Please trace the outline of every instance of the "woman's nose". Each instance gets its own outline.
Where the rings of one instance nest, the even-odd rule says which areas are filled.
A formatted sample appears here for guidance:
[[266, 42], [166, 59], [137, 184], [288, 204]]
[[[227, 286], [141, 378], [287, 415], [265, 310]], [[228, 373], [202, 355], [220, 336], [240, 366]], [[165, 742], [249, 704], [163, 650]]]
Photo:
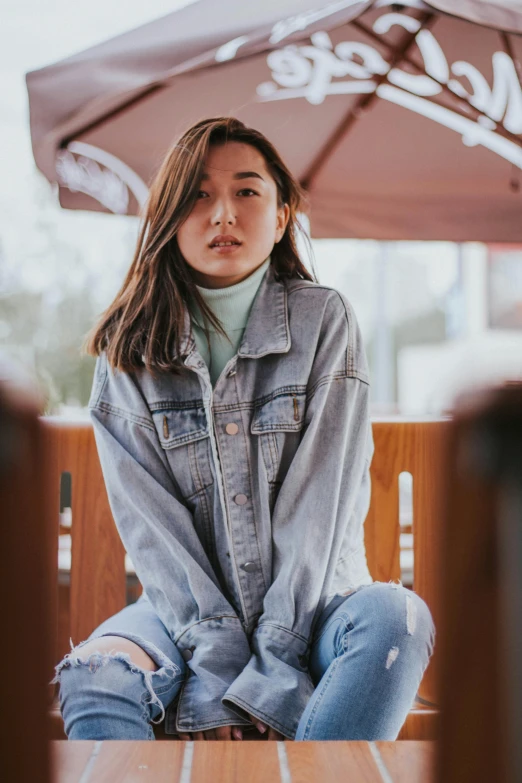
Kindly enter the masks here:
[[230, 205], [226, 202], [222, 202], [216, 205], [213, 215], [212, 220], [213, 225], [220, 225], [224, 224], [233, 225], [235, 222], [236, 218], [232, 209]]

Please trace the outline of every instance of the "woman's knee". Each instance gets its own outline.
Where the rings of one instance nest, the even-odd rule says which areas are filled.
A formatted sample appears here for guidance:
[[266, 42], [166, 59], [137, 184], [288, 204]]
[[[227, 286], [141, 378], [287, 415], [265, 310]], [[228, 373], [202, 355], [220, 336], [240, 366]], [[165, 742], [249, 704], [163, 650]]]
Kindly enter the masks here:
[[427, 642], [431, 653], [433, 649], [435, 638], [435, 626], [431, 612], [427, 604], [416, 592], [400, 584], [375, 582], [370, 586], [370, 591], [365, 594], [369, 599], [371, 594], [374, 605], [373, 609], [378, 616], [379, 625], [383, 630], [387, 627], [393, 632], [402, 628], [405, 634]]
[[69, 739], [153, 739], [153, 732], [149, 724], [153, 716], [164, 711], [163, 706], [147, 680], [156, 676], [155, 672], [137, 667], [130, 659], [129, 653], [118, 651], [104, 652], [98, 648], [93, 651], [89, 647], [84, 654], [81, 647], [70, 652], [57, 666], [54, 682], [59, 682], [60, 710], [63, 718], [65, 733]]
[[[104, 636], [83, 642], [71, 650], [55, 668], [55, 675], [51, 683], [59, 683], [60, 691], [60, 702], [82, 700], [88, 693], [90, 698], [96, 698], [98, 691], [103, 698], [115, 698], [140, 692], [141, 698], [152, 705], [155, 703], [164, 717], [163, 701], [168, 693], [174, 694], [183, 677], [178, 666], [165, 658], [164, 664], [160, 668], [140, 646], [122, 637], [114, 636]], [[156, 689], [159, 694], [165, 694], [161, 699], [157, 696]]]
[[72, 651], [83, 657], [98, 651], [103, 654], [120, 653], [127, 653], [131, 661], [138, 666], [146, 670], [155, 671], [159, 668], [152, 659], [139, 645], [132, 641], [123, 637], [109, 635], [95, 638], [77, 647]]
[[76, 694], [81, 697], [88, 692], [91, 697], [99, 688], [106, 696], [119, 694], [133, 685], [138, 671], [145, 676], [152, 676], [152, 672], [157, 668], [150, 658], [143, 667], [138, 661], [143, 659], [134, 650], [119, 643], [116, 649], [111, 640], [117, 639], [118, 642], [127, 641], [116, 637], [103, 637], [83, 643], [71, 649], [55, 668], [55, 676], [51, 683], [59, 683], [61, 702], [67, 697], [74, 698]]

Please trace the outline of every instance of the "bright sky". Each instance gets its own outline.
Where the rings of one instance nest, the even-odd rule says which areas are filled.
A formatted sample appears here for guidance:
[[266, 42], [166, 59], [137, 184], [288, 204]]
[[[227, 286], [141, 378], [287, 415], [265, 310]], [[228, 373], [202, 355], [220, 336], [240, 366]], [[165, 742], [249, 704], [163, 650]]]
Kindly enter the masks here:
[[12, 212], [9, 205], [18, 212], [21, 206], [19, 199], [27, 196], [27, 176], [34, 172], [35, 166], [30, 147], [27, 94], [24, 74], [28, 71], [38, 69], [175, 10], [196, 0], [126, 0], [124, 4], [111, 0], [89, 0], [87, 4], [72, 3], [68, 0], [19, 0], [3, 8], [0, 30], [0, 89], [1, 93], [0, 114], [0, 164], [2, 215]]
[[[40, 225], [42, 220], [55, 226], [57, 235], [67, 243], [77, 243], [82, 239], [82, 252], [87, 254], [93, 266], [107, 267], [107, 254], [116, 261], [105, 274], [108, 289], [114, 289], [120, 274], [123, 256], [118, 260], [128, 245], [122, 246], [121, 237], [129, 231], [128, 222], [116, 216], [64, 210], [49, 195], [50, 185], [37, 169], [31, 151], [27, 92], [25, 82], [25, 72], [43, 67], [191, 3], [196, 0], [128, 0], [123, 4], [114, 0], [91, 0], [83, 5], [65, 0], [18, 0], [3, 9], [0, 30], [0, 203], [0, 291], [2, 287], [2, 270], [15, 270], [17, 276], [29, 290], [42, 290], [45, 281], [63, 276], [64, 269], [53, 269], [51, 259], [45, 269], [30, 260], [42, 256]], [[114, 273], [114, 280], [109, 279], [111, 268]]]

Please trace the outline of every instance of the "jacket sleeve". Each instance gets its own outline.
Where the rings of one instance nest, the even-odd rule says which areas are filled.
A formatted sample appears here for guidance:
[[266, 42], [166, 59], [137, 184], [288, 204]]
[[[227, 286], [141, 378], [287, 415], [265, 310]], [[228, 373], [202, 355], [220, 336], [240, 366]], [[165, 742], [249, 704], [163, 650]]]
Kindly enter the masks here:
[[89, 408], [100, 462], [113, 517], [124, 546], [131, 558], [144, 591], [187, 663], [188, 671], [180, 695], [177, 712], [177, 730], [192, 732], [230, 724], [250, 725], [250, 721], [239, 716], [222, 703], [222, 696], [247, 663], [251, 655], [249, 642], [237, 613], [223, 595], [219, 583], [195, 530], [191, 513], [183, 502], [161, 445], [147, 404], [133, 374], [115, 372], [108, 364], [104, 351], [97, 359]]
[[290, 738], [294, 738], [302, 713], [315, 688], [307, 666], [314, 625], [325, 605], [342, 545], [347, 557], [360, 555], [364, 521], [369, 507], [369, 468], [374, 448], [369, 409], [369, 382], [367, 362], [359, 328], [351, 305], [340, 292], [333, 291], [324, 309], [323, 321], [308, 385], [308, 401], [302, 438], [280, 489], [272, 517], [273, 560], [272, 565], [272, 582], [264, 597], [263, 610], [252, 638], [252, 655], [247, 665], [225, 694], [223, 703], [238, 710], [238, 715], [248, 712]]

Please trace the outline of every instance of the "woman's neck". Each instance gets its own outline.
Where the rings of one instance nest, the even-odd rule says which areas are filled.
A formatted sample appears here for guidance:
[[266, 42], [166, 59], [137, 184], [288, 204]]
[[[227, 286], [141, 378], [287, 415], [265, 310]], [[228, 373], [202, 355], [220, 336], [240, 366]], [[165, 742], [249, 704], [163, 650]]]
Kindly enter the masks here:
[[[262, 279], [270, 264], [271, 258], [270, 255], [265, 261], [244, 279], [233, 285], [220, 288], [207, 288], [200, 286], [196, 286], [206, 303], [223, 324], [225, 328], [240, 328], [244, 326], [254, 299]], [[195, 302], [191, 297], [191, 308], [197, 324], [203, 325], [202, 315]]]
[[257, 271], [270, 260], [270, 255], [264, 262], [254, 269], [241, 275], [227, 278], [222, 278], [210, 276], [197, 270], [193, 269], [191, 274], [199, 289], [204, 291], [215, 290], [226, 288], [231, 288], [250, 278]]

